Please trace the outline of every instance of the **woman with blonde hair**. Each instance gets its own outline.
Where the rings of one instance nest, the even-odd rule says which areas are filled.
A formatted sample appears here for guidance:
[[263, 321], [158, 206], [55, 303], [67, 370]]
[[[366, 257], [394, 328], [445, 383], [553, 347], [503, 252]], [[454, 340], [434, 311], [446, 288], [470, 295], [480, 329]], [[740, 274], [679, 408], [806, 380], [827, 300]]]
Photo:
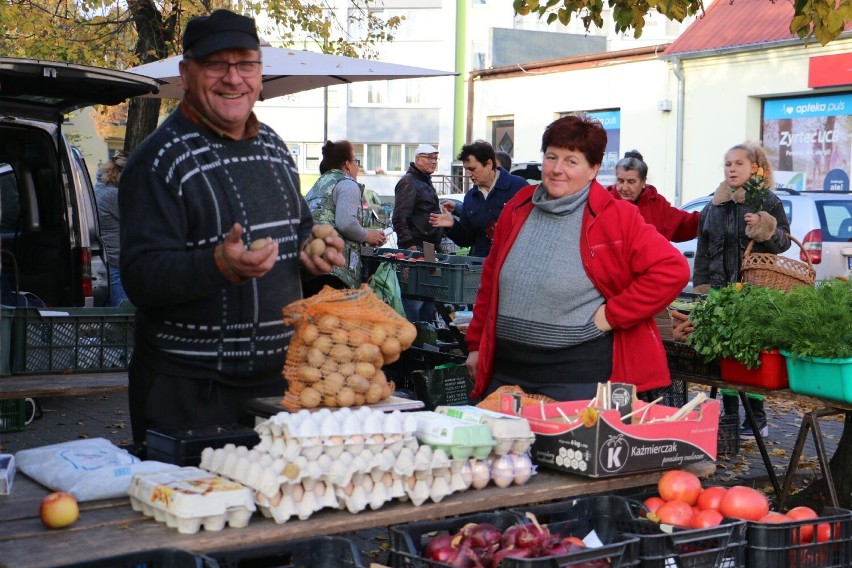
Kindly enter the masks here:
[[[708, 293], [740, 280], [740, 269], [744, 251], [751, 240], [755, 241], [753, 252], [779, 254], [790, 248], [789, 232], [790, 228], [782, 203], [775, 193], [771, 167], [762, 146], [747, 142], [732, 147], [725, 155], [724, 170], [725, 179], [717, 188], [711, 201], [700, 214], [698, 229], [698, 240], [694, 266], [694, 293]], [[761, 434], [765, 436], [768, 432], [762, 397], [749, 399]], [[733, 391], [722, 392], [725, 414], [738, 414], [738, 398]], [[749, 425], [743, 424], [741, 432], [742, 437], [755, 437]]]
[[118, 184], [121, 173], [130, 154], [122, 150], [117, 152], [105, 163], [101, 165], [97, 173], [97, 181], [94, 189], [99, 220], [100, 234], [103, 240], [109, 266], [110, 290], [107, 306], [112, 307], [117, 306], [123, 301], [128, 299], [122, 285], [119, 270], [120, 246], [119, 235], [120, 220], [118, 203]]

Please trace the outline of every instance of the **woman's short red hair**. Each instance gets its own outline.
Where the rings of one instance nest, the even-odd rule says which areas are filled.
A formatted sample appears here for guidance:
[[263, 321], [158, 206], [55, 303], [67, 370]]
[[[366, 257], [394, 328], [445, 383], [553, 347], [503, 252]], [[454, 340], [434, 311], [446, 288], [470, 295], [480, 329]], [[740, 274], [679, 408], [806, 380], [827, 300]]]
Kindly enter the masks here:
[[546, 152], [549, 146], [582, 152], [591, 166], [602, 164], [603, 158], [607, 143], [607, 137], [605, 129], [599, 121], [584, 114], [573, 114], [561, 117], [547, 126], [542, 137], [541, 151]]

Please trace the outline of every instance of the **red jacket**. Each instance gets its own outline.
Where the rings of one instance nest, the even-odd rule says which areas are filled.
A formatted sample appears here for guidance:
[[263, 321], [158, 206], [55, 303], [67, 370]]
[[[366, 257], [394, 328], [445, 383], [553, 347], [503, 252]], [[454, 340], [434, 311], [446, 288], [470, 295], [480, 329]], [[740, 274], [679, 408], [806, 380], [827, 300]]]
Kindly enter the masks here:
[[[679, 242], [689, 241], [697, 237], [698, 229], [698, 221], [700, 212], [689, 213], [673, 206], [651, 185], [646, 185], [644, 189], [635, 203], [645, 221], [653, 226], [670, 241]], [[615, 185], [611, 185], [606, 188], [615, 198], [623, 200], [616, 190]]]
[[[586, 273], [606, 301], [606, 317], [613, 329], [613, 371], [610, 380], [635, 384], [642, 391], [668, 386], [670, 379], [665, 351], [653, 317], [675, 299], [689, 279], [689, 269], [686, 259], [655, 228], [644, 221], [637, 208], [619, 198], [615, 199], [595, 180], [590, 189], [587, 205], [584, 209], [579, 250]], [[481, 282], [466, 340], [470, 351], [479, 351], [478, 367], [473, 396], [481, 396], [491, 378], [493, 367], [500, 270], [519, 232], [533, 209], [531, 197], [536, 186], [529, 186], [520, 190], [506, 205], [497, 222], [491, 251], [484, 264]]]

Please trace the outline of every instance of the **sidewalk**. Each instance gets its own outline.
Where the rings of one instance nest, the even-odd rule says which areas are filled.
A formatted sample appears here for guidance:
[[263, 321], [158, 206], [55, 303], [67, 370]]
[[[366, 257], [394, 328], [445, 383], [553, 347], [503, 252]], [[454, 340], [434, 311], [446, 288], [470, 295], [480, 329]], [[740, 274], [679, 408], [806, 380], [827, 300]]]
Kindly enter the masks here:
[[[0, 434], [0, 452], [13, 453], [25, 449], [82, 438], [104, 437], [117, 445], [130, 443], [132, 438], [130, 430], [128, 404], [126, 392], [92, 397], [49, 398], [39, 400], [44, 416], [32, 422], [24, 431]], [[783, 476], [797, 437], [803, 410], [798, 403], [766, 399], [766, 406], [770, 431], [765, 442], [778, 475]], [[719, 460], [715, 475], [704, 481], [710, 484], [747, 484], [771, 494], [771, 486], [755, 441], [742, 441], [739, 454], [728, 460]], [[354, 532], [345, 536], [355, 540], [365, 565], [371, 562], [387, 563], [387, 530], [380, 530]], [[793, 487], [800, 488], [819, 476], [818, 465], [814, 445], [809, 435]], [[840, 438], [843, 426], [842, 418], [828, 417], [821, 422], [828, 455], [832, 455]]]

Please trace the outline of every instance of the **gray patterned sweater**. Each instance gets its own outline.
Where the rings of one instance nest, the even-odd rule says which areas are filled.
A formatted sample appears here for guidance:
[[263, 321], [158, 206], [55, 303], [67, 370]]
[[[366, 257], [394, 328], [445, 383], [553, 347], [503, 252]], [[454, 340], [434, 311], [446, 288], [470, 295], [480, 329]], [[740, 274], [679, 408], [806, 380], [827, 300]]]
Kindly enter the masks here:
[[[292, 330], [282, 324], [282, 307], [301, 298], [299, 246], [309, 236], [313, 221], [300, 191], [297, 170], [285, 143], [265, 124], [254, 138], [237, 141], [221, 138], [203, 126], [192, 123], [178, 108], [135, 150], [121, 175], [119, 197], [121, 217], [121, 275], [124, 288], [137, 309], [135, 355], [160, 372], [214, 380], [234, 385], [257, 385], [279, 380]], [[239, 286], [231, 283], [218, 271], [213, 252], [236, 221], [243, 226], [245, 244], [270, 236], [279, 244], [279, 256], [273, 269], [263, 277]]]

